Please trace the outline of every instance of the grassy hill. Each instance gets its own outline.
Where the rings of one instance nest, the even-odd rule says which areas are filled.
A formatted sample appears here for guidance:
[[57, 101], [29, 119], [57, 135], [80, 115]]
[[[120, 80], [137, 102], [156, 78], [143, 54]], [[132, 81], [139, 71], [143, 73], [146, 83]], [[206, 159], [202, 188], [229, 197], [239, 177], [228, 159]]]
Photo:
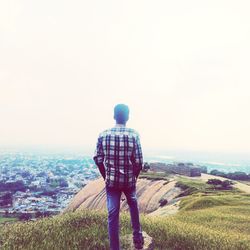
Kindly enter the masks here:
[[[142, 226], [144, 231], [154, 238], [156, 249], [245, 249], [250, 249], [250, 194], [221, 193], [215, 194], [195, 193], [182, 199], [179, 213], [173, 216], [163, 217], [156, 217], [144, 215], [141, 216]], [[33, 221], [21, 223], [21, 222], [6, 224], [0, 228], [0, 242], [2, 249], [90, 249], [108, 249], [107, 221], [107, 214], [103, 212], [84, 210], [83, 211], [73, 212]], [[126, 213], [121, 213], [121, 235], [131, 232], [129, 215]]]

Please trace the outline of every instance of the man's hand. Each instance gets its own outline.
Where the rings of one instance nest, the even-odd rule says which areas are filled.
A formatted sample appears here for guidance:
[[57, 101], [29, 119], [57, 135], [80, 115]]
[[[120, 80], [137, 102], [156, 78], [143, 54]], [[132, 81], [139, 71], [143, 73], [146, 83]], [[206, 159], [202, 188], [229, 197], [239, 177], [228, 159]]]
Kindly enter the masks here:
[[141, 168], [137, 168], [135, 172], [136, 179], [138, 179], [139, 173], [140, 175]]
[[102, 176], [105, 181], [106, 178], [106, 173], [104, 164], [99, 164], [97, 165]]

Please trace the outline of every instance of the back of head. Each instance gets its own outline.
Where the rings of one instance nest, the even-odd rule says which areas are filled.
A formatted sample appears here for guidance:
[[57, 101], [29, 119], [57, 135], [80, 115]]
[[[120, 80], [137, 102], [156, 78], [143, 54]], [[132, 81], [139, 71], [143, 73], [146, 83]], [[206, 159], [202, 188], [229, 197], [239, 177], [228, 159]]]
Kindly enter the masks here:
[[128, 121], [129, 117], [129, 107], [127, 105], [123, 104], [117, 104], [114, 109], [114, 118], [118, 124], [124, 124]]

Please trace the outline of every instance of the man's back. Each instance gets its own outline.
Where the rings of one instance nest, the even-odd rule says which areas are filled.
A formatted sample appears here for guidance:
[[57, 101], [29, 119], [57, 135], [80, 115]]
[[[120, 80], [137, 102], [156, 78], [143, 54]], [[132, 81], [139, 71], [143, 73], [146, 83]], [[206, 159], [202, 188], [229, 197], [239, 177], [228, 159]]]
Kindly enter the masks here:
[[103, 131], [99, 136], [95, 156], [94, 158], [96, 163], [103, 163], [105, 167], [106, 173], [106, 186], [111, 187], [122, 188], [126, 188], [135, 187], [137, 177], [142, 167], [143, 161], [142, 152], [140, 143], [139, 134], [135, 130], [120, 124], [110, 129]]
[[126, 196], [129, 207], [131, 218], [131, 222], [133, 230], [133, 236], [134, 246], [139, 249], [142, 248], [144, 240], [143, 239], [141, 227], [139, 219], [139, 212], [136, 194], [136, 181], [142, 167], [143, 161], [139, 135], [134, 129], [126, 128], [126, 124], [129, 118], [129, 109], [127, 105], [119, 104], [114, 107], [114, 118], [116, 121], [116, 126], [103, 132], [99, 135], [96, 149], [94, 157], [94, 160], [99, 169], [101, 174], [105, 180], [106, 184], [107, 205], [108, 215], [108, 226], [110, 245], [110, 250], [120, 250], [119, 235], [119, 217], [121, 192], [123, 192]]

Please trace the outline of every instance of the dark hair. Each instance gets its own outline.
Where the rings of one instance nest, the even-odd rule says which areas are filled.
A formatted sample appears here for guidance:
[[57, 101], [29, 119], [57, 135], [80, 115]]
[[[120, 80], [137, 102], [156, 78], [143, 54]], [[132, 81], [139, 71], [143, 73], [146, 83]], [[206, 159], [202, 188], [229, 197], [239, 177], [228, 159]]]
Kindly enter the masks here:
[[115, 119], [117, 123], [122, 124], [126, 123], [128, 121], [129, 115], [129, 107], [127, 105], [123, 104], [117, 104], [114, 109], [114, 119]]

